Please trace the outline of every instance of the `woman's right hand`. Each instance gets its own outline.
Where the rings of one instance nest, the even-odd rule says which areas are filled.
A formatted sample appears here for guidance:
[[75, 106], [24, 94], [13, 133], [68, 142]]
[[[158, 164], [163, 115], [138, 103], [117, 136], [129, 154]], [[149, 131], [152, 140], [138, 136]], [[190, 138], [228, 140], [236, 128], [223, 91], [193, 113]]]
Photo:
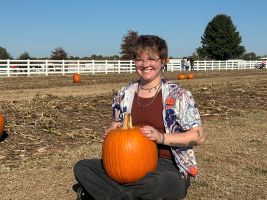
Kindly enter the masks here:
[[116, 128], [120, 128], [122, 125], [122, 123], [120, 122], [112, 122], [112, 123], [109, 127], [105, 129], [103, 136], [103, 139], [105, 139], [105, 138], [110, 131], [116, 129]]

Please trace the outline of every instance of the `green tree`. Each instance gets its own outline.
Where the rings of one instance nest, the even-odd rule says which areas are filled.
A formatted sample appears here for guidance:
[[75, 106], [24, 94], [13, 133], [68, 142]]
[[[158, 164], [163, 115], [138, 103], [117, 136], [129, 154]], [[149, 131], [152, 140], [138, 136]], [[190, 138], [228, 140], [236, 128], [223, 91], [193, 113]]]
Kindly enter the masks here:
[[121, 53], [120, 51], [121, 57], [122, 60], [127, 60], [132, 59], [132, 46], [135, 41], [138, 37], [138, 32], [136, 31], [129, 30], [127, 34], [123, 36], [121, 47]]
[[8, 59], [12, 59], [12, 58], [5, 48], [1, 47], [0, 48], [0, 59], [4, 59], [2, 60]]
[[223, 14], [219, 14], [214, 17], [208, 24], [201, 39], [202, 47], [197, 48], [197, 52], [200, 57], [208, 59], [224, 60], [238, 58], [245, 52], [245, 47], [240, 45], [241, 41], [241, 37], [236, 29], [236, 28], [231, 19], [231, 17]]
[[30, 54], [28, 52], [24, 52], [17, 58], [20, 60], [24, 60], [31, 59]]
[[256, 60], [257, 58], [256, 54], [254, 52], [251, 52], [243, 54], [241, 58], [245, 60]]
[[103, 56], [102, 55], [98, 55], [95, 54], [91, 55], [90, 59], [95, 60], [103, 60]]
[[61, 47], [57, 48], [55, 48], [54, 51], [51, 52], [50, 59], [55, 60], [60, 60], [67, 59], [67, 54], [63, 48]]

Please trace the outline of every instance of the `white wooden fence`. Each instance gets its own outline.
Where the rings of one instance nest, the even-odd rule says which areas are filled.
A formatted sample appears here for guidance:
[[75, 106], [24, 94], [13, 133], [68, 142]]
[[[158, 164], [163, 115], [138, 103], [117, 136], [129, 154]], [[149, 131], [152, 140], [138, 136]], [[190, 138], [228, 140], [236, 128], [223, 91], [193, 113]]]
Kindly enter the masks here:
[[[81, 74], [112, 73], [131, 73], [135, 71], [134, 61], [130, 60], [11, 60], [0, 60], [0, 77], [7, 76], [13, 76], [24, 75], [28, 76], [35, 75], [55, 75], [53, 74], [63, 75], [77, 73]], [[262, 61], [254, 61], [232, 60], [227, 61], [195, 61], [194, 64], [195, 64], [194, 69], [198, 71], [219, 70], [254, 69], [256, 64]], [[167, 71], [182, 71], [181, 64], [181, 59], [170, 59], [167, 67]]]

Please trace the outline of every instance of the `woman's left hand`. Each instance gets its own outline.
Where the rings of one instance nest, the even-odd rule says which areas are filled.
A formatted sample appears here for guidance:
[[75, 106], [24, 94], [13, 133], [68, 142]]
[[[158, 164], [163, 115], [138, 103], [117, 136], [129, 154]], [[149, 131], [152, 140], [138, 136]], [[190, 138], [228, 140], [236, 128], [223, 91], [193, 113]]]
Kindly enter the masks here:
[[141, 133], [150, 140], [154, 141], [159, 144], [163, 143], [162, 142], [163, 137], [162, 133], [161, 133], [154, 128], [150, 126], [144, 126], [140, 128]]

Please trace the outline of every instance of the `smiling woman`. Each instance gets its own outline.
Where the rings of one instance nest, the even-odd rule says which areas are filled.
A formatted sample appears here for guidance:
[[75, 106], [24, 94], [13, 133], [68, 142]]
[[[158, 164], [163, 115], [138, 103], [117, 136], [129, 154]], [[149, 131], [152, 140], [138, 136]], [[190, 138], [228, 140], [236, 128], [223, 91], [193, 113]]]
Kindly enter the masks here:
[[[152, 171], [147, 172], [142, 179], [135, 180], [125, 185], [118, 184], [115, 180], [111, 180], [102, 164], [103, 162], [98, 159], [82, 160], [77, 163], [74, 168], [74, 174], [76, 179], [85, 191], [96, 199], [110, 198], [123, 199], [180, 199], [185, 197], [190, 184], [190, 177], [196, 176], [197, 172], [196, 160], [194, 155], [193, 146], [204, 143], [205, 137], [200, 116], [193, 99], [191, 93], [182, 88], [178, 84], [170, 83], [164, 78], [162, 73], [168, 57], [168, 50], [166, 41], [157, 36], [151, 35], [141, 35], [136, 41], [133, 47], [133, 58], [135, 61], [136, 72], [138, 76], [138, 80], [131, 82], [116, 93], [112, 106], [113, 112], [113, 120], [104, 133], [104, 142], [110, 138], [114, 131], [120, 128], [125, 118], [126, 113], [130, 113], [132, 117], [132, 125], [138, 127], [141, 135], [156, 144], [158, 160], [156, 168]], [[135, 163], [131, 159], [131, 166], [143, 166], [149, 164], [148, 160], [144, 159]], [[108, 163], [113, 163], [107, 159], [112, 156], [101, 157]], [[131, 154], [124, 154], [125, 158], [134, 156]], [[146, 151], [150, 151], [149, 145], [145, 145]], [[122, 142], [118, 141], [112, 149]], [[136, 145], [133, 149], [139, 149]]]

